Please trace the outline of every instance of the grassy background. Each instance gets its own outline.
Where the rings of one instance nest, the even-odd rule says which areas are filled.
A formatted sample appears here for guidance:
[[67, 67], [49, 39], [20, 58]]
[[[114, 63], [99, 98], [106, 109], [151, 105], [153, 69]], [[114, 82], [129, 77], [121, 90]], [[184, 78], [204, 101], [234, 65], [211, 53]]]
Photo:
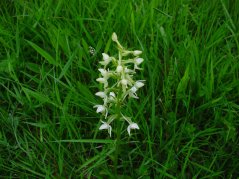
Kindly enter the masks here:
[[[83, 0], [60, 1], [48, 0], [44, 1], [4, 0], [0, 2], [0, 178], [76, 178], [113, 177], [117, 175], [122, 178], [233, 178], [239, 175], [239, 141], [238, 137], [239, 117], [239, 37], [239, 1], [229, 0], [212, 0], [208, 1], [190, 0], [113, 0]], [[97, 68], [102, 52], [113, 54], [117, 51], [110, 38], [113, 32], [117, 33], [120, 40], [124, 46], [143, 51], [144, 69], [137, 79], [147, 79], [147, 85], [139, 91], [140, 100], [130, 100], [125, 113], [140, 125], [140, 130], [134, 131], [131, 137], [127, 137], [126, 124], [122, 124], [122, 141], [120, 145], [118, 167], [114, 168], [113, 163], [116, 149], [115, 132], [110, 139], [106, 131], [98, 131], [100, 117], [91, 106], [101, 101], [93, 95], [99, 87], [95, 80], [98, 76]], [[93, 57], [89, 52], [89, 45], [97, 50]]]

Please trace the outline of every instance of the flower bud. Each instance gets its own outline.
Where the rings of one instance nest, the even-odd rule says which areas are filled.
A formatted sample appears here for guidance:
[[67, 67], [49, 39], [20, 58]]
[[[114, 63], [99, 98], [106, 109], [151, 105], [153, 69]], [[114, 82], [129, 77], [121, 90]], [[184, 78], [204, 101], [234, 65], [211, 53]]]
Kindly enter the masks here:
[[110, 58], [109, 55], [105, 53], [102, 53], [103, 59], [104, 60], [99, 63], [105, 66], [109, 64], [112, 59], [111, 60], [111, 56]]
[[95, 105], [94, 108], [97, 108], [96, 112], [99, 113], [104, 113], [106, 111], [106, 107], [102, 105]]
[[137, 89], [143, 87], [144, 85], [145, 84], [140, 81], [136, 81], [134, 85]]
[[115, 32], [112, 34], [112, 40], [116, 42], [117, 40], [117, 36]]
[[115, 93], [114, 92], [110, 92], [109, 95], [112, 97], [116, 97]]
[[106, 98], [106, 96], [105, 92], [99, 92], [95, 93], [95, 95], [101, 97], [102, 98]]
[[121, 82], [122, 85], [127, 86], [128, 82], [126, 79], [122, 79]]
[[142, 58], [136, 58], [135, 60], [135, 64], [138, 65], [139, 65], [145, 60]]
[[104, 78], [97, 78], [96, 81], [98, 81], [100, 83], [106, 83], [108, 81]]
[[109, 74], [108, 73], [105, 69], [99, 68], [101, 69], [98, 69], [101, 73], [103, 77], [105, 77]]
[[116, 69], [116, 72], [119, 73], [123, 71], [123, 67], [120, 65], [118, 65]]
[[128, 134], [130, 135], [131, 128], [132, 129], [139, 129], [139, 125], [138, 127], [137, 123], [130, 123], [130, 124], [127, 128]]
[[125, 69], [125, 73], [135, 73], [135, 71], [127, 68], [127, 66]]
[[102, 130], [107, 129], [110, 136], [111, 138], [111, 134], [112, 128], [109, 124], [109, 123], [102, 121], [103, 124], [100, 126], [99, 130]]
[[131, 92], [136, 93], [137, 89], [134, 85], [130, 90]]
[[141, 53], [142, 55], [142, 51], [138, 50], [134, 50], [136, 51], [133, 51], [133, 55], [136, 56], [140, 55]]
[[108, 61], [110, 57], [109, 56], [108, 54], [104, 53], [102, 53], [103, 59], [104, 61]]

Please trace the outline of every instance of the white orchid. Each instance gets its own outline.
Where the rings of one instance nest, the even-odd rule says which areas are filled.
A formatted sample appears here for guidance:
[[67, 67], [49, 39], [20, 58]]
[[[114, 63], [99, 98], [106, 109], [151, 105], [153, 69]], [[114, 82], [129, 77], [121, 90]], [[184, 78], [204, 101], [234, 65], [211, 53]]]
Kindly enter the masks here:
[[100, 77], [102, 78], [97, 78], [96, 81], [98, 81], [100, 83], [104, 84], [104, 88], [107, 88], [108, 86], [108, 82], [106, 78], [104, 78]]
[[127, 128], [128, 134], [131, 135], [130, 133], [131, 129], [139, 129], [139, 127], [137, 123], [130, 123], [128, 127]]
[[[134, 85], [128, 92], [129, 97], [133, 98], [138, 99], [137, 94], [136, 93], [137, 89]], [[127, 95], [127, 94], [126, 93], [126, 95]], [[126, 96], [125, 95], [125, 97], [126, 97]]]
[[102, 130], [107, 129], [110, 136], [111, 138], [111, 134], [112, 128], [107, 122], [101, 121], [103, 123], [99, 128], [99, 130]]
[[103, 105], [95, 105], [96, 111], [97, 113], [101, 113], [107, 119], [107, 123], [102, 121], [103, 124], [100, 126], [99, 130], [107, 129], [111, 137], [112, 128], [109, 124], [116, 119], [124, 119], [130, 125], [126, 128], [130, 136], [131, 129], [140, 129], [137, 123], [132, 122], [130, 117], [126, 117], [122, 114], [121, 109], [125, 103], [127, 98], [126, 97], [138, 99], [137, 92], [140, 88], [144, 86], [144, 80], [135, 80], [134, 76], [138, 70], [140, 70], [139, 66], [143, 63], [144, 59], [140, 57], [143, 51], [137, 50], [132, 51], [126, 49], [122, 46], [118, 40], [116, 33], [112, 33], [112, 40], [116, 43], [119, 52], [117, 60], [115, 56], [110, 56], [106, 53], [102, 53], [103, 60], [98, 63], [104, 66], [98, 69], [100, 73], [100, 77], [95, 80], [104, 85], [104, 89], [94, 94], [99, 97], [103, 100]]
[[104, 53], [102, 53], [103, 59], [104, 60], [99, 63], [103, 65], [106, 66], [110, 63], [112, 59], [110, 58], [108, 54]]
[[95, 95], [101, 97], [102, 98], [106, 98], [106, 96], [105, 92], [100, 91], [100, 92], [95, 93]]
[[134, 86], [138, 89], [144, 86], [144, 82], [143, 84], [142, 80], [139, 80], [135, 82]]
[[127, 88], [128, 82], [128, 80], [124, 79], [122, 79], [121, 82], [121, 84]]
[[106, 111], [106, 107], [103, 105], [95, 105], [94, 108], [97, 108], [96, 112], [99, 113], [104, 113]]
[[101, 83], [106, 83], [108, 81], [104, 78], [98, 78], [95, 80]]
[[117, 74], [118, 73], [121, 73], [123, 71], [123, 67], [120, 65], [118, 65], [116, 69]]
[[131, 73], [135, 73], [135, 71], [131, 69], [128, 69], [126, 66], [125, 71], [126, 74]]
[[144, 60], [143, 58], [136, 58], [134, 62], [136, 65], [140, 65]]
[[115, 98], [116, 96], [114, 92], [110, 92], [109, 94], [111, 98], [112, 97]]
[[109, 77], [109, 72], [107, 70], [100, 68], [101, 69], [97, 69], [101, 72], [101, 75], [106, 79], [110, 78]]
[[134, 50], [136, 51], [133, 51], [133, 55], [136, 56], [140, 56], [138, 55], [142, 54], [142, 51], [138, 50]]

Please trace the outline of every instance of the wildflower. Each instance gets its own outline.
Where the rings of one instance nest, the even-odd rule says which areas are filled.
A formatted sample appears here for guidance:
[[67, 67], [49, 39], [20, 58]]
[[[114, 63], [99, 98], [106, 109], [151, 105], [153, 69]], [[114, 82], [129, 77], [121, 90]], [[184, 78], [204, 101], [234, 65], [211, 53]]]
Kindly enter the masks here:
[[97, 108], [96, 112], [99, 113], [104, 113], [106, 111], [106, 107], [103, 105], [95, 105], [94, 108]]
[[111, 134], [112, 128], [107, 122], [101, 121], [103, 123], [99, 128], [99, 130], [107, 129], [110, 136], [111, 138]]
[[136, 58], [135, 60], [135, 64], [138, 65], [139, 65], [145, 60], [142, 58]]
[[94, 94], [97, 96], [98, 96], [102, 98], [106, 98], [106, 96], [105, 92], [101, 92], [101, 91]]
[[128, 81], [129, 80], [123, 79], [122, 78], [121, 83], [122, 85], [126, 87], [127, 87]]
[[143, 58], [136, 58], [134, 61], [134, 69], [140, 69], [138, 70], [142, 69], [137, 66], [139, 65], [144, 61]]
[[139, 129], [139, 127], [137, 123], [130, 123], [128, 127], [127, 128], [128, 133], [130, 136], [130, 130], [133, 129]]
[[104, 78], [97, 78], [96, 81], [98, 81], [100, 83], [107, 83], [107, 80]]
[[116, 96], [114, 92], [110, 92], [109, 95], [108, 101], [110, 102], [114, 102], [116, 98]]
[[108, 82], [106, 78], [97, 78], [96, 81], [100, 82], [98, 83], [103, 83], [104, 84], [104, 88], [107, 88], [108, 86]]
[[[137, 89], [134, 85], [128, 92], [129, 97], [131, 97], [137, 99], [138, 99], [137, 94], [136, 93]], [[125, 98], [127, 96], [126, 94]]]
[[144, 82], [143, 84], [142, 81], [136, 81], [134, 85], [137, 89], [138, 89], [144, 86]]
[[114, 42], [118, 41], [117, 38], [117, 36], [115, 32], [112, 34], [112, 39]]
[[109, 96], [110, 94], [110, 96], [115, 98], [116, 97], [114, 92], [110, 92]]
[[[98, 69], [100, 73], [100, 77], [95, 80], [100, 83], [104, 84], [104, 89], [94, 94], [99, 97], [103, 100], [103, 105], [95, 105], [94, 108], [98, 108], [96, 110], [97, 113], [102, 113], [106, 120], [107, 117], [107, 122], [101, 122], [103, 123], [99, 128], [99, 130], [107, 129], [111, 137], [112, 127], [109, 125], [116, 119], [122, 119], [126, 121], [129, 125], [126, 130], [130, 136], [131, 129], [140, 129], [137, 123], [132, 122], [130, 117], [124, 116], [121, 112], [121, 108], [125, 105], [126, 97], [138, 99], [137, 92], [140, 88], [144, 86], [144, 80], [135, 80], [134, 76], [136, 72], [136, 69], [140, 69], [139, 66], [144, 60], [143, 58], [139, 58], [143, 51], [137, 50], [133, 51], [125, 49], [118, 40], [116, 33], [112, 33], [112, 40], [117, 44], [117, 48], [119, 52], [118, 59], [114, 56], [110, 57], [107, 53], [102, 53], [103, 60], [98, 63], [104, 66]], [[135, 58], [131, 58], [133, 54]], [[110, 113], [108, 117], [108, 112]]]
[[142, 54], [142, 51], [138, 50], [134, 50], [136, 51], [133, 51], [133, 55], [136, 56], [140, 56], [138, 55]]
[[135, 71], [127, 68], [127, 66], [125, 69], [125, 73], [135, 73]]
[[104, 78], [108, 78], [109, 76], [109, 72], [107, 72], [107, 70], [100, 68], [101, 69], [97, 69], [101, 72], [101, 74]]
[[109, 56], [108, 54], [104, 53], [102, 53], [103, 59], [104, 60], [100, 62], [102, 65], [107, 66], [110, 62], [112, 60]]
[[118, 65], [116, 69], [117, 74], [118, 73], [121, 73], [123, 71], [123, 67], [120, 65]]
[[130, 90], [131, 92], [136, 93], [137, 89], [134, 85]]

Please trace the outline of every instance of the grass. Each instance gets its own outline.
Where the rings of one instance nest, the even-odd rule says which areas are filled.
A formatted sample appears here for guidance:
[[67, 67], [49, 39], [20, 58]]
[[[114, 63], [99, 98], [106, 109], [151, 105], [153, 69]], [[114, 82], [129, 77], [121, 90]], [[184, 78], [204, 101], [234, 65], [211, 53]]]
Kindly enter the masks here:
[[[76, 1], [53, 0], [41, 1], [0, 1], [0, 143], [0, 178], [165, 178], [235, 178], [239, 176], [239, 140], [238, 136], [239, 120], [239, 37], [239, 19], [239, 1], [221, 0], [203, 1], [189, 0], [171, 1], [161, 0], [141, 1], [132, 0], [98, 1], [94, 0]], [[116, 131], [114, 127], [112, 139], [108, 136], [106, 131], [99, 131], [100, 119], [92, 105], [101, 102], [94, 95], [99, 86], [95, 80], [98, 76], [97, 68], [103, 52], [113, 54], [117, 51], [110, 38], [113, 32], [117, 33], [120, 40], [124, 46], [143, 51], [144, 69], [138, 78], [147, 80], [147, 85], [139, 92], [140, 100], [130, 100], [125, 110], [126, 114], [139, 124], [141, 130], [133, 131], [131, 138], [127, 135], [126, 124], [122, 124], [120, 148], [116, 148]], [[113, 167], [116, 150], [118, 154], [117, 168]], [[93, 57], [89, 52], [89, 45], [97, 51]]]

